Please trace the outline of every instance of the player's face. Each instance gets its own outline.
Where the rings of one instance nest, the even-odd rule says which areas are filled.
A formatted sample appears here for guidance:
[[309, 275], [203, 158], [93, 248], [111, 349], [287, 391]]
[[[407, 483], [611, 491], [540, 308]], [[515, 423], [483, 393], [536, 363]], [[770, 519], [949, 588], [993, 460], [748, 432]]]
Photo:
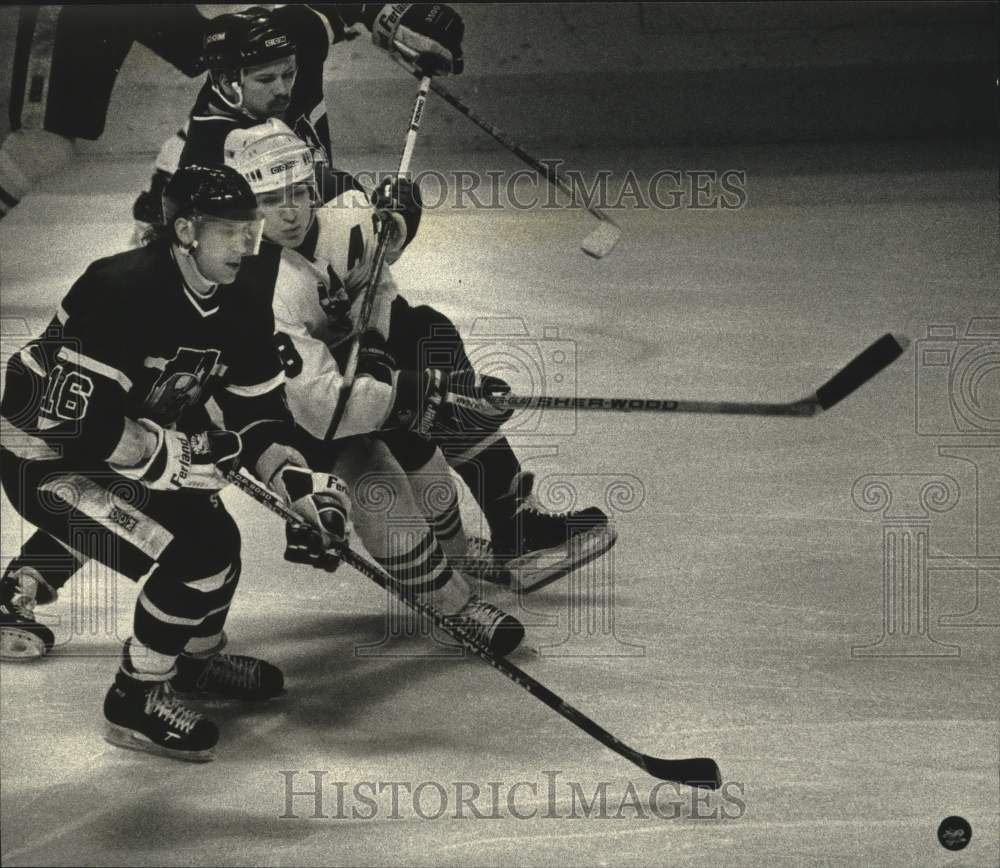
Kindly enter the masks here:
[[295, 57], [293, 56], [266, 64], [245, 69], [243, 77], [243, 110], [257, 118], [264, 119], [281, 116], [289, 106], [292, 89], [296, 78], [297, 68]]
[[285, 247], [295, 248], [302, 243], [311, 225], [316, 198], [315, 189], [311, 183], [301, 182], [286, 187], [280, 190], [259, 194], [257, 198], [259, 209], [264, 219], [264, 234], [271, 241]]
[[238, 274], [243, 257], [256, 253], [262, 229], [262, 221], [229, 220], [216, 218], [202, 218], [197, 221], [197, 245], [193, 253], [199, 271], [209, 281], [221, 284], [232, 283]]

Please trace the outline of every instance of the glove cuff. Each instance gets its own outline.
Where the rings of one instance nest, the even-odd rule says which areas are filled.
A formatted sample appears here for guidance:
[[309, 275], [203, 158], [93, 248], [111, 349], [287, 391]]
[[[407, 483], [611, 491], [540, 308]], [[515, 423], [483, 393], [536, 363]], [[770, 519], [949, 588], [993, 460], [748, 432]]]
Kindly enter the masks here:
[[[123, 477], [138, 481], [148, 478], [155, 478], [162, 474], [167, 458], [166, 451], [162, 448], [165, 435], [165, 430], [155, 422], [147, 419], [134, 420], [126, 419], [122, 440], [128, 438], [136, 440], [136, 448], [143, 449], [143, 456], [138, 464], [124, 465], [116, 462], [113, 454], [108, 461], [109, 467]], [[155, 439], [152, 449], [147, 451], [138, 443], [151, 433]]]
[[306, 461], [299, 451], [283, 443], [272, 443], [261, 454], [257, 460], [254, 469], [254, 473], [268, 488], [286, 498], [286, 492], [275, 488], [274, 482], [280, 470], [287, 465], [306, 467]]
[[371, 30], [373, 43], [380, 48], [391, 51], [394, 47], [393, 40], [401, 19], [412, 4], [406, 3], [391, 3], [380, 7], [376, 4], [365, 4], [365, 13], [367, 17], [369, 5], [374, 10], [371, 14], [372, 20], [369, 26]]

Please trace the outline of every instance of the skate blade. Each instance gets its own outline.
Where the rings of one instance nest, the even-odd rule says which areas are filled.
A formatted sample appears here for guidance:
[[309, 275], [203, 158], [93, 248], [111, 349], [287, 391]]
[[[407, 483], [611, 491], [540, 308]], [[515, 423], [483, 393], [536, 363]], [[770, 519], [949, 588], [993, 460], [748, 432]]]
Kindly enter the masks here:
[[214, 759], [214, 753], [212, 749], [196, 751], [173, 750], [156, 744], [138, 732], [106, 721], [104, 740], [116, 746], [132, 750], [144, 752], [190, 762], [208, 762]]
[[23, 661], [40, 658], [46, 654], [46, 646], [42, 639], [30, 631], [8, 626], [0, 629], [0, 660]]
[[511, 562], [506, 568], [507, 578], [512, 589], [525, 593], [532, 593], [549, 585], [598, 558], [612, 548], [617, 539], [617, 533], [612, 525], [607, 525], [573, 537], [567, 545], [562, 545], [530, 554]]

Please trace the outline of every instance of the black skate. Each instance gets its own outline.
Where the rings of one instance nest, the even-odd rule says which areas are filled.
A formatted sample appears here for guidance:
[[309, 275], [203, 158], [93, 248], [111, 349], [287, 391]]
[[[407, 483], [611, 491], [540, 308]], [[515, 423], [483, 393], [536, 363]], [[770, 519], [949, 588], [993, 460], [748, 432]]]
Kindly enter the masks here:
[[253, 657], [219, 653], [205, 658], [182, 653], [177, 662], [177, 673], [171, 680], [171, 687], [180, 694], [193, 698], [220, 698], [256, 701], [269, 699], [282, 693], [284, 689], [283, 673], [276, 666]]
[[39, 587], [47, 587], [37, 572], [33, 568], [23, 567], [17, 571], [4, 576], [0, 583], [0, 660], [27, 660], [44, 656], [54, 645], [54, 635], [47, 626], [36, 621], [34, 615]]
[[144, 681], [123, 669], [117, 673], [114, 683], [105, 697], [104, 714], [106, 721], [105, 739], [114, 745], [193, 762], [207, 762], [214, 758], [213, 749], [219, 739], [219, 732], [215, 724], [197, 712], [183, 705], [174, 694], [168, 681]]
[[493, 550], [498, 570], [505, 583], [526, 593], [532, 592], [544, 587], [604, 554], [615, 544], [617, 535], [606, 514], [596, 507], [562, 513], [553, 513], [542, 507], [532, 493], [534, 474], [522, 471], [514, 480], [510, 496], [512, 519], [507, 527], [498, 528], [493, 540]]
[[444, 617], [447, 623], [458, 628], [475, 643], [484, 647], [496, 656], [503, 657], [515, 650], [521, 642], [525, 634], [523, 626], [518, 619], [508, 614], [491, 604], [473, 596], [458, 613]]

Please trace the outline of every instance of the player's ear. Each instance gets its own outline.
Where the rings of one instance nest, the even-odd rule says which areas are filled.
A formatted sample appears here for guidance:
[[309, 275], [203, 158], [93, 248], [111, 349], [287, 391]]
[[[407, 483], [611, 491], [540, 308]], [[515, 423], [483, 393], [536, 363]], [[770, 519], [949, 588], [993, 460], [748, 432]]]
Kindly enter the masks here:
[[183, 248], [188, 251], [192, 250], [197, 246], [197, 242], [194, 224], [190, 219], [178, 217], [174, 222], [174, 233]]
[[223, 71], [212, 73], [215, 77], [217, 87], [226, 98], [234, 102], [239, 102], [241, 98], [242, 94], [241, 76], [239, 70], [230, 72]]

